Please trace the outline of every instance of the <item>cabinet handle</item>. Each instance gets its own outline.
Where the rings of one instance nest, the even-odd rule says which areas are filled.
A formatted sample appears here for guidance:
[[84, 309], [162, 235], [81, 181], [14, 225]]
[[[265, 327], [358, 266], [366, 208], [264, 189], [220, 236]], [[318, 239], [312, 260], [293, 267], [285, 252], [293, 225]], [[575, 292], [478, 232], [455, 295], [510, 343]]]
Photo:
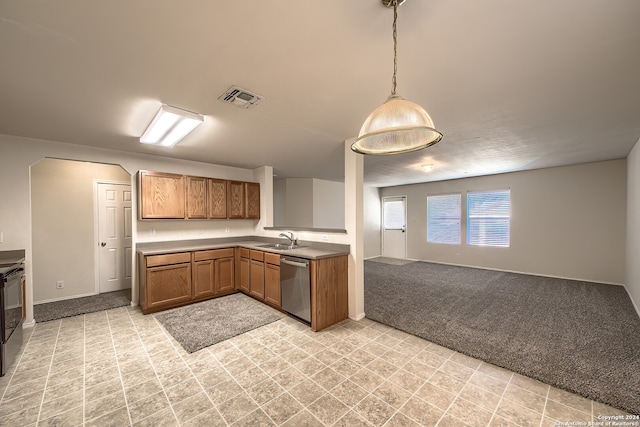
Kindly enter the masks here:
[[105, 247], [106, 246], [106, 242], [101, 242], [100, 245], [101, 247]]

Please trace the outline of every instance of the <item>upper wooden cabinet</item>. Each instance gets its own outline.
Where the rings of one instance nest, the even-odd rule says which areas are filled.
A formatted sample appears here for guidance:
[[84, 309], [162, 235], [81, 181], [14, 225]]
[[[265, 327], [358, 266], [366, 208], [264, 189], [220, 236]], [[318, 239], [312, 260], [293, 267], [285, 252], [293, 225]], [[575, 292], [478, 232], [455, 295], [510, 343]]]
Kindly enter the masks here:
[[227, 181], [219, 179], [210, 178], [208, 181], [208, 218], [217, 219], [227, 219]]
[[252, 219], [260, 219], [260, 183], [255, 183], [245, 182], [245, 218]]
[[185, 219], [185, 177], [181, 175], [157, 172], [144, 171], [140, 171], [139, 176], [139, 185], [138, 192], [139, 202], [138, 206], [139, 210], [139, 215], [141, 219]]
[[208, 207], [207, 203], [208, 195], [208, 179], [206, 178], [188, 176], [186, 177], [187, 187], [186, 202], [187, 218], [192, 219], [203, 219], [207, 218], [207, 211]]
[[227, 181], [227, 217], [231, 219], [238, 219], [245, 218], [245, 197], [244, 193], [245, 187], [243, 182], [237, 181]]
[[138, 210], [140, 219], [260, 219], [260, 183], [235, 181], [148, 171], [140, 171], [138, 181]]

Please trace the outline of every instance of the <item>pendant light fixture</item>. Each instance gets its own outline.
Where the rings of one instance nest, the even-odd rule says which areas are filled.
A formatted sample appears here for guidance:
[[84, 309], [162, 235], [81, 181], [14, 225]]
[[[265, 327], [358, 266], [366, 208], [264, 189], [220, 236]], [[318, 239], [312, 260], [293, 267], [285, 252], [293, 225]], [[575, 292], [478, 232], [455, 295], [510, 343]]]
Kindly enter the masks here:
[[387, 7], [393, 7], [394, 14], [393, 21], [393, 35], [394, 65], [391, 94], [385, 102], [371, 113], [365, 121], [356, 140], [351, 146], [352, 150], [361, 154], [384, 155], [404, 153], [419, 150], [435, 144], [442, 139], [442, 134], [434, 128], [433, 121], [425, 110], [418, 105], [403, 98], [396, 94], [397, 56], [397, 7], [406, 0], [382, 0], [383, 5]]

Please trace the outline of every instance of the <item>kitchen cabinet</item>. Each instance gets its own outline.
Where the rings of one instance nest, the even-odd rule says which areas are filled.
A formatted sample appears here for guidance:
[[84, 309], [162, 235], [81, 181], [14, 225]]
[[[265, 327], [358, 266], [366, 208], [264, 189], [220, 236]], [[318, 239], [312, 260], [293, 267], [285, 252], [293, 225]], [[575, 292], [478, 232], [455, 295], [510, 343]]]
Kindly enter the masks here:
[[260, 219], [260, 183], [244, 182], [245, 190], [244, 188], [245, 196], [245, 218], [252, 219]]
[[192, 300], [192, 285], [191, 252], [149, 256], [146, 258], [145, 268], [141, 268], [142, 274], [140, 285], [140, 304], [144, 314], [185, 304]]
[[260, 300], [264, 300], [265, 294], [265, 281], [264, 258], [264, 252], [255, 250], [250, 250], [250, 275], [249, 279], [250, 285], [250, 295]]
[[227, 181], [227, 217], [230, 219], [238, 219], [245, 218], [245, 195], [244, 191], [245, 187], [244, 183], [239, 181]]
[[234, 248], [223, 249], [209, 250], [193, 252], [193, 299], [204, 299], [235, 291], [234, 284]]
[[208, 182], [207, 178], [188, 176], [186, 176], [186, 210], [188, 219], [206, 219], [208, 214], [207, 210], [208, 206], [207, 204]]
[[265, 253], [265, 294], [264, 298], [266, 302], [278, 308], [282, 307], [281, 306], [280, 279], [280, 254]]
[[237, 289], [247, 294], [251, 293], [250, 292], [250, 256], [249, 249], [244, 248], [240, 248], [238, 252], [239, 253], [237, 267], [238, 265], [237, 284]]
[[185, 219], [185, 176], [158, 172], [140, 171], [138, 183], [138, 198], [139, 215], [140, 219]]
[[310, 268], [311, 280], [311, 327], [313, 331], [318, 331], [340, 322], [348, 318], [348, 256], [341, 256], [311, 260]]
[[162, 219], [260, 219], [260, 184], [253, 182], [233, 181], [211, 178], [146, 171], [140, 171], [138, 175], [138, 208], [140, 220]]
[[213, 178], [208, 178], [208, 218], [215, 219], [227, 219], [227, 181]]

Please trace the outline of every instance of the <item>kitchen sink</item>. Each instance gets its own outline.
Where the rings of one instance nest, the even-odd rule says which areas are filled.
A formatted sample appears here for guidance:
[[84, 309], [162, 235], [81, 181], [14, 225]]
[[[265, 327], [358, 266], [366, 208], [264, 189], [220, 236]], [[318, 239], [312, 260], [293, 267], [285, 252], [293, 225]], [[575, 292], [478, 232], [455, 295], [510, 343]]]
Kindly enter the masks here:
[[291, 250], [295, 249], [304, 248], [305, 246], [296, 245], [280, 243], [269, 243], [271, 244], [259, 245], [259, 247], [264, 248], [270, 249], [287, 250]]

